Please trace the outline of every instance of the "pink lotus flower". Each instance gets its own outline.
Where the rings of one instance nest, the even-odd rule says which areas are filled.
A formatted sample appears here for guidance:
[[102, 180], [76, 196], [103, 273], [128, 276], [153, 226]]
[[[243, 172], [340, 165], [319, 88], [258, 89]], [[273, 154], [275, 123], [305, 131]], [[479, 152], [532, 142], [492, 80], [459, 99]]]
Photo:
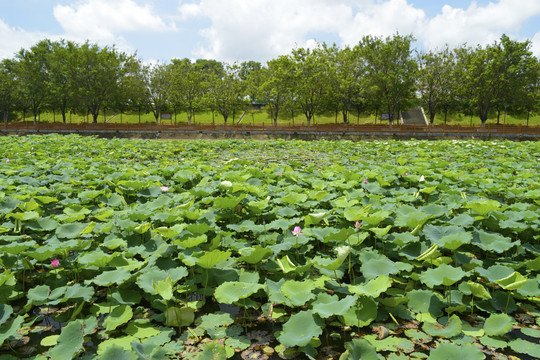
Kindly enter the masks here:
[[406, 172], [405, 171], [404, 176], [408, 176], [408, 173]]
[[160, 188], [162, 192], [166, 192], [169, 191], [169, 187], [165, 186], [161, 186]]
[[9, 158], [7, 158], [6, 157], [5, 162], [10, 162]]
[[366, 178], [364, 181], [364, 184], [367, 184], [368, 182], [368, 180]]
[[280, 176], [278, 177], [282, 177], [282, 172], [280, 171], [278, 175]]
[[301, 228], [300, 226], [296, 226], [292, 232], [291, 230], [292, 235], [296, 236], [303, 235], [302, 231], [301, 233]]
[[58, 259], [54, 259], [51, 261], [51, 265], [53, 268], [57, 268], [60, 264], [59, 260]]
[[359, 229], [361, 226], [360, 222], [357, 220], [354, 225], [356, 229]]

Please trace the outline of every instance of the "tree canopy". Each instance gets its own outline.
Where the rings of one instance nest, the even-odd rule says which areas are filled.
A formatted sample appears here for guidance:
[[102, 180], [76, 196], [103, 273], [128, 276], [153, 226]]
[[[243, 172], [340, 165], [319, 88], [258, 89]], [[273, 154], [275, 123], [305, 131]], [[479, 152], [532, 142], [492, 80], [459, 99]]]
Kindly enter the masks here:
[[174, 59], [168, 64], [146, 65], [134, 55], [119, 51], [114, 47], [102, 47], [88, 42], [81, 44], [63, 40], [59, 41], [43, 40], [28, 49], [21, 49], [13, 58], [0, 61], [0, 110], [4, 122], [30, 111], [37, 122], [40, 113], [46, 111], [59, 112], [66, 123], [66, 113], [90, 114], [93, 121], [98, 122], [98, 115], [106, 109], [115, 112], [139, 111], [152, 112], [158, 123], [163, 111], [185, 112], [189, 124], [197, 113], [207, 111], [220, 113], [225, 123], [237, 112], [246, 111], [250, 105], [264, 105], [275, 124], [283, 113], [303, 114], [309, 126], [317, 115], [329, 113], [342, 114], [343, 123], [348, 123], [351, 111], [377, 114], [388, 113], [392, 122], [401, 112], [415, 106], [424, 106], [433, 125], [436, 114], [455, 112], [477, 115], [485, 123], [490, 114], [501, 112], [527, 116], [540, 110], [540, 60], [532, 54], [530, 41], [514, 41], [504, 34], [497, 42], [485, 46], [449, 48], [427, 51], [413, 49], [414, 37], [397, 34], [388, 37], [365, 36], [353, 47], [340, 48], [335, 45], [319, 44], [313, 48], [297, 48], [264, 64], [253, 61], [229, 64], [207, 59]]

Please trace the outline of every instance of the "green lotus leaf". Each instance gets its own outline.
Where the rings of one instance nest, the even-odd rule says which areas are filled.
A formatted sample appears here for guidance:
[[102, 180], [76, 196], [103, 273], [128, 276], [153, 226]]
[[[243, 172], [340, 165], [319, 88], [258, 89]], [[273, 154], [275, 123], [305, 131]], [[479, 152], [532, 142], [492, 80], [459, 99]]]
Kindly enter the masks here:
[[409, 205], [403, 205], [396, 209], [396, 218], [394, 222], [394, 226], [404, 227], [408, 227], [413, 229], [424, 224], [428, 220], [433, 216], [428, 214]]
[[35, 287], [28, 290], [27, 297], [29, 301], [36, 305], [45, 304], [43, 303], [48, 303], [52, 304], [54, 302], [59, 303], [66, 290], [66, 287], [61, 287], [55, 288], [51, 290], [48, 285], [39, 285]]
[[387, 351], [396, 352], [402, 352], [409, 353], [413, 351], [415, 346], [413, 342], [409, 339], [395, 336], [389, 336], [383, 339], [379, 340], [377, 339], [377, 335], [368, 335], [364, 337], [368, 342], [374, 346], [377, 352]]
[[56, 220], [49, 216], [50, 217], [41, 217], [33, 221], [26, 224], [26, 228], [36, 231], [52, 231], [56, 229], [59, 225], [59, 224]]
[[530, 342], [523, 339], [516, 339], [509, 342], [511, 349], [517, 352], [522, 354], [526, 354], [532, 357], [533, 358], [540, 358], [540, 346], [537, 342], [535, 343]]
[[453, 315], [447, 319], [447, 323], [444, 326], [438, 323], [432, 323], [428, 322], [423, 324], [423, 331], [432, 336], [447, 338], [451, 338], [456, 336], [460, 334], [462, 330], [462, 323], [460, 319], [457, 315]]
[[336, 295], [331, 295], [324, 293], [320, 293], [317, 298], [312, 304], [312, 308], [313, 312], [317, 314], [322, 318], [327, 318], [334, 315], [344, 315], [356, 302], [358, 296], [347, 296], [340, 300]]
[[72, 222], [74, 223], [64, 224], [59, 226], [56, 230], [56, 236], [61, 239], [72, 239], [84, 234], [90, 233], [94, 228], [96, 224], [93, 222], [88, 223]]
[[34, 247], [38, 244], [34, 241], [32, 240], [24, 242], [20, 243], [16, 242], [12, 242], [8, 244], [0, 246], [0, 252], [5, 252], [14, 255], [18, 255], [22, 253], [28, 249]]
[[79, 301], [88, 301], [91, 299], [95, 292], [93, 287], [87, 287], [83, 286], [78, 283], [74, 283], [76, 284], [70, 286], [66, 286], [65, 291], [63, 295], [63, 300], [69, 299]]
[[119, 285], [125, 282], [131, 277], [131, 273], [126, 269], [116, 269], [118, 270], [106, 271], [95, 277], [91, 281], [95, 284], [99, 286], [103, 286], [107, 287], [114, 284]]
[[508, 250], [518, 243], [512, 242], [512, 240], [500, 234], [496, 233], [486, 232], [482, 230], [477, 230], [474, 235], [474, 244], [486, 251], [493, 251], [500, 254]]
[[507, 333], [512, 330], [515, 320], [511, 317], [505, 314], [492, 314], [485, 322], [483, 327], [486, 335], [491, 336], [498, 336], [503, 335]]
[[382, 255], [377, 258], [372, 258], [362, 263], [361, 268], [362, 273], [366, 279], [370, 280], [378, 277], [379, 276], [385, 276], [398, 273], [399, 269], [392, 260], [383, 255]]
[[13, 308], [10, 305], [6, 304], [0, 304], [0, 325], [4, 324], [9, 317], [10, 317], [13, 312]]
[[349, 246], [341, 246], [335, 248], [334, 253], [338, 255], [336, 259], [330, 259], [318, 257], [314, 258], [314, 263], [317, 267], [332, 271], [338, 270], [343, 263], [351, 251], [353, 249]]
[[285, 196], [281, 198], [281, 200], [291, 205], [294, 205], [303, 203], [308, 199], [308, 195], [300, 192], [290, 192]]
[[203, 234], [204, 235], [194, 236], [191, 235], [186, 238], [185, 235], [182, 240], [178, 239], [173, 241], [174, 244], [177, 244], [187, 249], [195, 247], [206, 242], [207, 242], [207, 235]]
[[83, 349], [83, 340], [84, 342], [83, 333], [83, 324], [80, 320], [76, 320], [69, 323], [63, 327], [60, 335], [57, 340], [57, 345], [50, 350], [49, 354], [52, 359], [56, 359], [63, 360], [63, 359], [70, 360], [75, 357], [75, 355]]
[[444, 305], [439, 296], [436, 295], [433, 291], [425, 290], [412, 290], [407, 293], [408, 303], [409, 308], [414, 312], [419, 313], [429, 313], [436, 317], [441, 315]]
[[20, 329], [24, 320], [23, 316], [18, 316], [11, 320], [11, 321], [0, 326], [0, 344], [1, 346], [4, 342], [4, 341], [12, 337], [16, 337], [18, 335], [17, 333]]
[[244, 199], [245, 195], [243, 193], [241, 196], [237, 197], [219, 197], [214, 200], [214, 204], [215, 208], [220, 209], [233, 209]]
[[375, 360], [379, 359], [375, 347], [366, 340], [362, 339], [354, 339], [350, 342], [345, 343], [345, 347], [346, 351], [340, 358], [340, 360], [354, 360], [358, 359], [367, 360]]
[[510, 276], [515, 272], [512, 268], [502, 265], [493, 265], [486, 269], [479, 267], [475, 268], [475, 271], [480, 275], [492, 282], [496, 282], [496, 281]]
[[160, 295], [163, 299], [167, 300], [171, 300], [173, 296], [173, 287], [172, 289], [173, 283], [169, 274], [165, 280], [160, 280], [156, 282], [152, 281], [152, 286], [156, 293]]
[[309, 214], [305, 217], [304, 221], [304, 225], [306, 228], [312, 225], [318, 225], [321, 221], [325, 220], [324, 221], [328, 226], [327, 213], [325, 212], [322, 212], [318, 213]]
[[215, 266], [221, 262], [227, 260], [231, 255], [231, 251], [212, 250], [214, 251], [207, 252], [198, 259], [197, 264], [205, 269], [209, 269]]
[[108, 314], [104, 321], [103, 325], [107, 331], [114, 331], [117, 327], [126, 323], [133, 317], [133, 313], [132, 308], [128, 305], [118, 305]]
[[495, 349], [503, 349], [507, 347], [508, 346], [508, 342], [503, 339], [502, 337], [497, 337], [483, 336], [479, 338], [480, 343], [483, 345], [491, 347]]
[[100, 249], [95, 249], [97, 250], [87, 252], [83, 254], [76, 259], [81, 266], [86, 267], [95, 266], [99, 268], [104, 267], [110, 263], [115, 257], [119, 255], [118, 253], [109, 254], [105, 253]]
[[347, 220], [351, 222], [361, 220], [365, 217], [368, 216], [368, 211], [369, 213], [370, 206], [369, 206], [361, 208], [359, 207], [351, 207], [344, 211], [344, 215]]
[[405, 233], [392, 233], [390, 237], [393, 243], [399, 246], [404, 246], [410, 243], [414, 243], [419, 241], [419, 237], [415, 236], [408, 232], [403, 232]]
[[456, 226], [464, 228], [471, 226], [472, 226], [475, 220], [474, 217], [472, 217], [466, 214], [460, 214], [456, 216], [455, 216], [449, 221], [447, 222], [449, 223]]
[[522, 286], [517, 289], [518, 294], [528, 297], [540, 297], [540, 282], [536, 279], [528, 279], [523, 286]]
[[380, 210], [376, 212], [368, 215], [361, 218], [364, 222], [372, 226], [376, 226], [382, 222], [390, 216], [392, 212], [390, 211], [384, 210]]
[[257, 245], [250, 248], [243, 248], [239, 250], [241, 256], [238, 260], [246, 262], [250, 264], [256, 264], [260, 263], [264, 259], [270, 257], [273, 253], [271, 249]]
[[431, 350], [429, 356], [426, 360], [444, 360], [457, 359], [478, 360], [482, 360], [486, 357], [482, 352], [477, 346], [473, 345], [458, 345], [450, 343], [439, 343], [436, 348]]
[[356, 285], [349, 285], [348, 290], [352, 293], [362, 295], [364, 295], [375, 298], [379, 297], [381, 293], [384, 293], [392, 284], [392, 280], [388, 276], [382, 275], [370, 280], [366, 284]]
[[124, 336], [122, 337], [112, 338], [103, 341], [98, 344], [97, 354], [101, 356], [111, 347], [120, 347], [126, 351], [130, 351], [132, 347], [131, 345], [133, 341], [137, 341], [137, 338], [130, 336]]
[[154, 288], [153, 284], [157, 284], [158, 282], [163, 281], [170, 277], [172, 281], [171, 285], [188, 275], [188, 271], [184, 266], [179, 266], [165, 271], [155, 267], [141, 269], [142, 274], [137, 277], [136, 283], [139, 287], [149, 294], [156, 295], [158, 294]]
[[426, 225], [423, 230], [425, 237], [433, 243], [450, 250], [455, 250], [461, 246], [461, 245], [470, 243], [472, 239], [472, 234], [465, 231], [461, 228], [457, 226], [440, 226]]
[[315, 298], [315, 294], [311, 292], [316, 288], [316, 284], [312, 281], [308, 280], [300, 281], [290, 280], [286, 280], [281, 287], [281, 291], [287, 299], [290, 306], [301, 306], [307, 303], [311, 299]]
[[167, 326], [174, 326], [179, 327], [188, 326], [192, 324], [195, 318], [194, 310], [190, 308], [186, 307], [181, 308], [175, 307], [168, 307], [165, 313], [166, 323]]
[[524, 286], [528, 279], [524, 277], [524, 276], [517, 272], [513, 272], [513, 273], [504, 278], [494, 281], [505, 290], [515, 290], [523, 286]]
[[322, 333], [321, 321], [310, 311], [300, 311], [299, 313], [293, 314], [283, 326], [283, 330], [277, 340], [282, 344], [288, 347], [301, 346], [305, 346], [309, 344], [312, 338], [320, 336]]
[[100, 355], [100, 359], [107, 360], [133, 360], [136, 358], [134, 354], [130, 351], [123, 348], [122, 346], [118, 345], [113, 345], [106, 348], [106, 350]]
[[536, 338], [540, 338], [540, 330], [526, 327], [524, 327], [520, 329], [520, 330], [523, 334], [527, 336]]
[[150, 320], [146, 319], [137, 319], [129, 322], [124, 332], [129, 335], [133, 336], [139, 339], [144, 339], [152, 337], [160, 334], [162, 330], [156, 327]]
[[466, 284], [470, 290], [472, 295], [478, 298], [483, 299], [492, 299], [491, 295], [487, 289], [482, 285], [478, 283], [472, 281], [468, 281]]
[[265, 287], [261, 284], [254, 283], [236, 282], [225, 282], [220, 285], [216, 288], [214, 292], [214, 296], [218, 302], [227, 304], [231, 304], [241, 299], [245, 299], [258, 291]]
[[200, 360], [209, 360], [226, 359], [228, 358], [225, 346], [212, 341], [206, 343], [202, 348], [201, 352], [196, 359]]
[[443, 264], [436, 268], [430, 269], [423, 272], [419, 276], [420, 280], [429, 287], [432, 288], [438, 285], [450, 286], [463, 278], [467, 273], [460, 268], [456, 268], [449, 265]]
[[223, 312], [214, 313], [201, 316], [197, 321], [200, 322], [199, 327], [203, 329], [218, 327], [226, 327], [233, 324], [234, 320], [233, 316], [229, 313]]
[[377, 317], [378, 312], [377, 308], [378, 306], [374, 299], [370, 297], [364, 296], [359, 296], [357, 302], [356, 306], [352, 306], [346, 313], [338, 317], [344, 324], [348, 326], [352, 326], [360, 328], [368, 325], [372, 323]]
[[465, 208], [470, 209], [475, 213], [480, 215], [483, 216], [487, 215], [488, 213], [494, 210], [502, 210], [501, 205], [501, 203], [495, 200], [488, 199], [488, 200], [477, 201], [471, 202], [466, 205], [465, 204]]

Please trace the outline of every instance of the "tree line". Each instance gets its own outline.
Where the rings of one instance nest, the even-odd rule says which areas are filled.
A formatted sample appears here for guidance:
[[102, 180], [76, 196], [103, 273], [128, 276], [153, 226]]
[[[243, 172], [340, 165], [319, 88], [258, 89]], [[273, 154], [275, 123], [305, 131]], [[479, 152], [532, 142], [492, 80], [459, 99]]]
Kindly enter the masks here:
[[333, 113], [347, 123], [353, 113], [389, 114], [390, 121], [402, 111], [415, 106], [423, 106], [432, 124], [437, 114], [442, 114], [445, 122], [449, 111], [479, 116], [484, 125], [490, 114], [508, 113], [527, 117], [540, 109], [540, 60], [531, 53], [531, 43], [515, 41], [504, 35], [497, 42], [485, 46], [448, 48], [428, 51], [413, 50], [413, 35], [395, 35], [387, 37], [365, 36], [356, 46], [341, 48], [323, 43], [313, 48], [297, 48], [264, 64], [253, 61], [229, 64], [213, 60], [172, 59], [168, 64], [146, 65], [134, 55], [119, 51], [114, 47], [100, 47], [89, 42], [81, 44], [63, 40], [59, 41], [43, 40], [28, 49], [22, 49], [11, 59], [0, 61], [0, 113], [5, 122], [30, 113], [36, 122], [41, 112], [48, 111], [60, 114], [64, 123], [68, 114], [75, 113], [90, 116], [97, 123], [100, 111], [152, 113], [158, 123], [162, 112], [185, 112], [189, 124], [198, 113], [209, 111], [220, 113], [225, 123], [238, 112], [244, 111], [254, 105], [264, 106], [276, 125], [280, 116], [304, 115], [309, 125], [317, 114]]

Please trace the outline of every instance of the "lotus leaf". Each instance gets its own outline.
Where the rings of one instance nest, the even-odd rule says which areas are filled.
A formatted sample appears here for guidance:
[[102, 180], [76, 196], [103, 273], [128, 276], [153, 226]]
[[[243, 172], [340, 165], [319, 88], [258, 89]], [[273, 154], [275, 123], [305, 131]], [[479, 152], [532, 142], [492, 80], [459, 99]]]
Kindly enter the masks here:
[[507, 290], [515, 290], [523, 286], [524, 286], [527, 281], [527, 278], [526, 278], [519, 273], [517, 272], [513, 272], [513, 273], [504, 278], [494, 281], [504, 289]]
[[339, 317], [344, 324], [348, 326], [355, 326], [359, 328], [367, 326], [373, 322], [377, 317], [378, 312], [377, 307], [377, 303], [372, 298], [365, 296], [359, 296], [356, 306], [352, 306], [345, 314]]
[[212, 341], [213, 342], [208, 342], [202, 347], [202, 351], [197, 358], [199, 360], [207, 360], [226, 359], [228, 358], [225, 346]]
[[382, 275], [370, 280], [366, 284], [358, 285], [349, 285], [348, 289], [352, 293], [362, 295], [366, 295], [370, 297], [377, 298], [389, 288], [392, 284], [392, 280], [388, 276]]
[[203, 255], [198, 259], [197, 264], [205, 269], [209, 269], [215, 266], [221, 262], [227, 260], [231, 256], [231, 252], [229, 251], [214, 250], [209, 252], [208, 252]]
[[389, 275], [398, 273], [399, 271], [398, 267], [396, 267], [395, 263], [385, 256], [381, 255], [377, 258], [372, 258], [362, 263], [361, 268], [362, 273], [366, 279], [370, 280], [382, 275], [386, 276]]
[[322, 318], [327, 318], [334, 315], [344, 315], [356, 302], [358, 296], [347, 296], [341, 300], [335, 295], [331, 295], [324, 293], [320, 293], [317, 298], [312, 304], [312, 308], [313, 312], [317, 314]]
[[257, 245], [251, 248], [243, 248], [239, 250], [241, 256], [239, 259], [240, 261], [244, 261], [250, 264], [258, 264], [258, 263], [272, 255], [272, 250], [268, 248]]
[[533, 358], [540, 358], [540, 346], [538, 343], [534, 343], [527, 341], [523, 339], [516, 339], [509, 342], [509, 346], [515, 351], [522, 354], [526, 354], [532, 357]]
[[74, 358], [77, 353], [83, 349], [83, 324], [80, 320], [76, 320], [69, 323], [64, 327], [63, 327], [60, 335], [57, 340], [57, 345], [50, 350], [49, 354], [52, 359], [57, 359], [61, 360], [66, 359], [70, 359]]
[[13, 307], [7, 304], [0, 304], [0, 325], [5, 324], [3, 323], [10, 317], [13, 312]]
[[512, 275], [514, 271], [512, 268], [502, 265], [493, 265], [486, 269], [481, 267], [475, 269], [476, 272], [487, 279], [492, 282], [496, 282], [497, 280], [505, 278]]
[[0, 326], [0, 344], [1, 346], [4, 342], [4, 341], [12, 337], [16, 337], [18, 335], [17, 332], [20, 329], [24, 319], [22, 316], [17, 316], [9, 322]]
[[512, 247], [517, 244], [510, 239], [500, 234], [496, 233], [486, 232], [482, 230], [477, 230], [474, 235], [474, 244], [486, 251], [492, 251], [496, 252], [500, 254], [508, 250]]
[[264, 287], [262, 284], [253, 283], [237, 282], [225, 282], [220, 285], [216, 288], [214, 292], [214, 296], [216, 300], [222, 303], [229, 304], [236, 302], [241, 299], [244, 299], [255, 293]]
[[438, 285], [450, 286], [463, 278], [467, 273], [460, 268], [456, 268], [445, 264], [443, 264], [438, 267], [433, 269], [429, 269], [425, 271], [420, 274], [420, 280], [429, 287], [432, 288]]
[[448, 343], [440, 343], [436, 348], [431, 350], [429, 356], [426, 360], [451, 360], [458, 359], [477, 360], [481, 360], [485, 358], [485, 355], [474, 345], [459, 345]]
[[424, 224], [428, 220], [433, 216], [428, 214], [409, 205], [401, 205], [396, 211], [396, 218], [394, 222], [396, 226], [404, 227], [408, 227], [413, 229]]
[[512, 330], [513, 325], [515, 322], [513, 318], [505, 314], [493, 314], [485, 321], [483, 329], [486, 335], [491, 336], [498, 336], [503, 335], [507, 333]]
[[130, 271], [126, 269], [116, 269], [118, 270], [105, 271], [100, 274], [92, 279], [93, 283], [99, 286], [103, 286], [108, 287], [114, 284], [118, 285], [122, 284], [129, 279], [130, 279], [131, 275]]
[[480, 215], [483, 216], [487, 215], [488, 213], [494, 210], [501, 210], [501, 203], [495, 200], [482, 200], [480, 201], [475, 201], [468, 203], [465, 207], [465, 208], [470, 209], [475, 213]]
[[315, 298], [315, 294], [311, 292], [316, 288], [316, 284], [312, 281], [308, 280], [302, 281], [288, 280], [283, 283], [281, 287], [281, 291], [287, 299], [287, 304], [290, 306], [301, 306], [307, 303], [311, 299]]
[[94, 228], [96, 224], [94, 222], [86, 223], [72, 222], [74, 223], [64, 224], [56, 228], [56, 234], [58, 238], [62, 239], [66, 238], [68, 239], [72, 239], [84, 234], [90, 233]]
[[411, 353], [414, 349], [414, 344], [410, 339], [394, 336], [389, 336], [383, 339], [379, 340], [377, 339], [377, 335], [367, 335], [363, 337], [374, 346], [377, 352], [386, 351]]
[[429, 322], [423, 324], [423, 331], [432, 336], [447, 338], [451, 338], [456, 336], [460, 334], [462, 330], [462, 323], [460, 319], [457, 315], [453, 315], [447, 319], [446, 325], [442, 325], [438, 323], [433, 323]]
[[359, 359], [366, 360], [377, 360], [378, 358], [376, 350], [374, 346], [370, 344], [367, 340], [361, 339], [354, 339], [350, 342], [345, 343], [346, 352], [340, 357], [340, 360], [355, 360]]
[[299, 313], [293, 314], [283, 326], [283, 330], [278, 338], [281, 344], [289, 347], [298, 346], [305, 346], [309, 344], [312, 338], [320, 336], [322, 334], [322, 330], [319, 318], [310, 311], [300, 311]]
[[440, 298], [437, 294], [432, 291], [426, 290], [412, 290], [407, 293], [408, 303], [409, 308], [414, 312], [419, 313], [429, 313], [436, 317], [442, 315], [442, 310], [444, 306]]

